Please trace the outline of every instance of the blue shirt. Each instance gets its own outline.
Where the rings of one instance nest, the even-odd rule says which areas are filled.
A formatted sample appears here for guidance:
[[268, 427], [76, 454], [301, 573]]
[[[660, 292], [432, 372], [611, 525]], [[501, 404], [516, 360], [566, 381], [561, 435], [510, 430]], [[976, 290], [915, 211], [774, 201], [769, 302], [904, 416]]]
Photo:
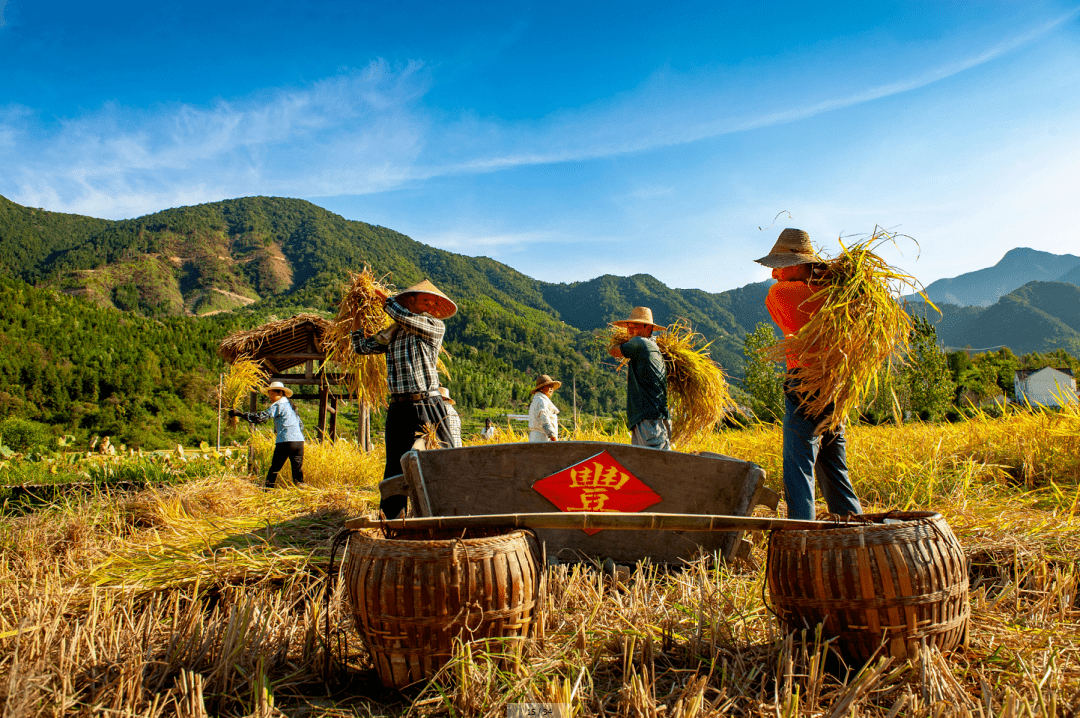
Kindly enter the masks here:
[[286, 397], [281, 397], [265, 411], [245, 415], [249, 421], [256, 423], [263, 423], [271, 418], [274, 422], [276, 437], [276, 443], [300, 441], [304, 441], [302, 421]]

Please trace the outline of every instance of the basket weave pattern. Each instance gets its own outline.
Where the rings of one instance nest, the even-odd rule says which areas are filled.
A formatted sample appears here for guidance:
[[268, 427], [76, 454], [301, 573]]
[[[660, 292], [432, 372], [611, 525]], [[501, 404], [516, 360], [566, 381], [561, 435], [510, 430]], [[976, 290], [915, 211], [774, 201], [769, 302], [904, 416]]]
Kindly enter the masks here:
[[[942, 516], [929, 512], [895, 512], [864, 517], [876, 523], [834, 529], [774, 532], [770, 541], [768, 583], [773, 608], [789, 630], [811, 629], [822, 622], [826, 638], [837, 637], [839, 650], [853, 661], [868, 661], [885, 641], [879, 655], [891, 655], [901, 660], [914, 655], [921, 641], [937, 646], [942, 651], [954, 650], [964, 639], [970, 613], [967, 566], [963, 550]], [[887, 516], [902, 523], [879, 523]]]
[[433, 675], [450, 659], [455, 637], [464, 640], [524, 637], [528, 634], [536, 607], [539, 586], [538, 547], [532, 533], [520, 530], [490, 537], [431, 539], [428, 531], [417, 531], [421, 539], [398, 538], [386, 539], [358, 533], [350, 537], [345, 570], [347, 591], [356, 624], [385, 686], [400, 688]]

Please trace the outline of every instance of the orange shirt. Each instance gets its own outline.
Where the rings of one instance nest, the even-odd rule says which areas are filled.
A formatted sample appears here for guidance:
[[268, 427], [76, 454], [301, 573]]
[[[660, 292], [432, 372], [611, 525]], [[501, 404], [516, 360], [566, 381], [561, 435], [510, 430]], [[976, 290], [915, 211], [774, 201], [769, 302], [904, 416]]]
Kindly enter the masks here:
[[[807, 301], [817, 290], [810, 287], [806, 281], [810, 276], [810, 265], [804, 264], [772, 270], [772, 277], [778, 280], [770, 289], [766, 299], [766, 306], [771, 316], [786, 337], [795, 333], [804, 326], [821, 306], [823, 300]], [[788, 353], [787, 364], [789, 370], [800, 366], [799, 359]]]

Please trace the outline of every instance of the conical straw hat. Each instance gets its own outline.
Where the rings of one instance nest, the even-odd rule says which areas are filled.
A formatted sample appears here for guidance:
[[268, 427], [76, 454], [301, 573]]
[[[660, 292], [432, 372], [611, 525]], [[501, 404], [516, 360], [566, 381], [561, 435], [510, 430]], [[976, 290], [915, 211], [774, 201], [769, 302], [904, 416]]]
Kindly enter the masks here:
[[650, 307], [636, 307], [632, 309], [629, 319], [615, 321], [611, 323], [617, 326], [625, 326], [628, 324], [644, 324], [652, 326], [655, 330], [664, 331], [666, 328], [653, 322], [653, 316]]
[[286, 397], [291, 398], [294, 392], [279, 381], [274, 381], [267, 386], [260, 390], [262, 393], [268, 395], [269, 390], [277, 390], [283, 392]]
[[536, 381], [536, 387], [530, 392], [534, 394], [552, 384], [556, 390], [563, 384], [560, 381], [554, 380], [548, 375], [540, 375]]
[[424, 293], [436, 297], [438, 301], [437, 313], [433, 312], [432, 315], [439, 319], [446, 319], [451, 317], [457, 312], [457, 305], [451, 300], [428, 280], [425, 279], [420, 282], [400, 292], [397, 296], [400, 297], [404, 295], [415, 293]]
[[754, 261], [771, 268], [781, 268], [801, 264], [821, 261], [815, 252], [807, 232], [797, 229], [787, 228], [782, 231], [769, 254]]

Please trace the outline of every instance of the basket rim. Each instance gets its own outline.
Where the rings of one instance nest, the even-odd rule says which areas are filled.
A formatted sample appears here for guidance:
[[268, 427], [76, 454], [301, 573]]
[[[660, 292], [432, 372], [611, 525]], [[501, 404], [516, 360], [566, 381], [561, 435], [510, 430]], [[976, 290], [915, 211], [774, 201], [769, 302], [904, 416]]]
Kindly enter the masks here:
[[[533, 533], [529, 529], [515, 528], [494, 536], [453, 538], [447, 539], [417, 539], [389, 538], [360, 531], [355, 532], [352, 537], [357, 537], [377, 545], [388, 548], [412, 548], [451, 549], [457, 546], [478, 547], [503, 542], [514, 539], [520, 536], [526, 538], [533, 537]], [[428, 529], [416, 529], [421, 532]]]
[[[870, 520], [870, 523], [850, 523], [838, 522], [835, 527], [815, 529], [778, 529], [774, 531], [777, 535], [790, 537], [795, 535], [818, 536], [857, 533], [872, 531], [891, 531], [931, 524], [939, 521], [944, 521], [944, 517], [940, 512], [932, 511], [891, 511], [863, 514], [858, 516], [863, 520]], [[896, 523], [884, 523], [885, 518], [896, 519]]]

